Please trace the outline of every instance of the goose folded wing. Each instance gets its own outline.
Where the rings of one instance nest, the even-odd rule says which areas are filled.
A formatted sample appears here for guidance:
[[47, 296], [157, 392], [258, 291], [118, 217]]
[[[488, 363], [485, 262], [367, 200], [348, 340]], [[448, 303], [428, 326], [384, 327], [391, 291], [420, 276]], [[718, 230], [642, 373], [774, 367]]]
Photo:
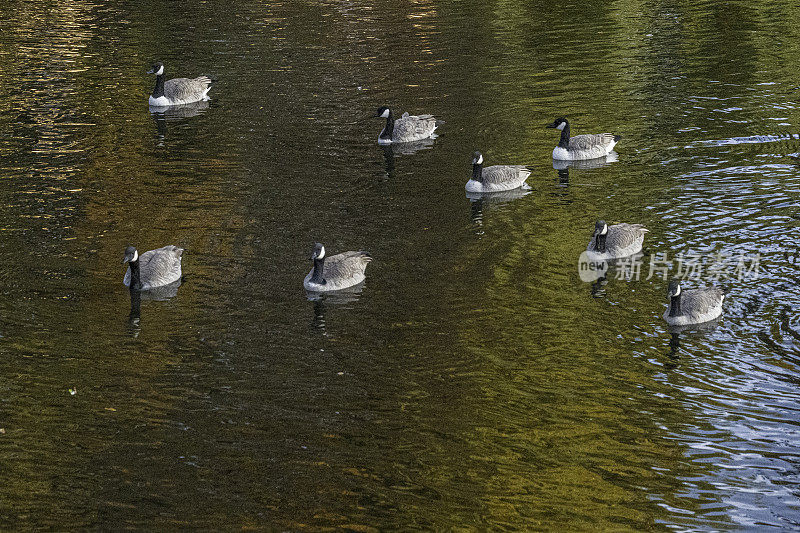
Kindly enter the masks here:
[[569, 151], [586, 151], [599, 146], [606, 146], [613, 142], [614, 142], [614, 135], [609, 133], [604, 133], [600, 134], [590, 134], [578, 135], [570, 138], [569, 143]]
[[706, 314], [716, 307], [720, 305], [724, 295], [723, 289], [715, 288], [706, 288], [690, 291], [686, 291], [683, 296], [681, 304], [684, 311], [688, 311], [694, 316], [701, 316]]
[[526, 167], [519, 165], [495, 165], [483, 169], [482, 177], [485, 184], [507, 184], [520, 181], [530, 173]]
[[406, 113], [402, 118], [395, 121], [394, 128], [394, 135], [398, 137], [416, 137], [426, 135], [433, 131], [436, 125], [436, 119], [431, 115], [410, 116]]
[[629, 224], [623, 223], [608, 227], [607, 246], [618, 249], [627, 249], [636, 244], [647, 231], [641, 224]]
[[371, 256], [367, 252], [361, 251], [350, 251], [328, 257], [325, 261], [323, 273], [325, 278], [336, 279], [349, 279], [363, 274], [367, 263], [371, 260]]
[[140, 269], [143, 282], [145, 282], [150, 285], [161, 285], [170, 283], [180, 278], [181, 272], [181, 256], [184, 249], [171, 245], [159, 249], [146, 252], [140, 256]]
[[211, 84], [211, 79], [206, 76], [201, 76], [193, 79], [183, 78], [178, 78], [166, 81], [164, 87], [164, 93], [167, 98], [174, 101], [183, 101], [195, 99], [202, 95]]

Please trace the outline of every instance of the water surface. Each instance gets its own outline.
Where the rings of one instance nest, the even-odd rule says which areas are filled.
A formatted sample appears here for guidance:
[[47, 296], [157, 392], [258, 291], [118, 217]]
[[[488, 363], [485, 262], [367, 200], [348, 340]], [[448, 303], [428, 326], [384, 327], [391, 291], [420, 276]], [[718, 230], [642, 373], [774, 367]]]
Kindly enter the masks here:
[[[343, 2], [156, 2], [11, 0], [0, 18], [0, 423], [0, 528], [269, 528], [554, 529], [791, 529], [800, 527], [799, 428], [800, 341], [798, 247], [800, 169], [785, 154], [798, 151], [798, 8], [763, 1], [522, 3], [434, 0], [399, 3]], [[667, 282], [660, 273], [648, 278], [650, 260], [682, 254], [707, 258], [759, 255], [761, 268], [740, 280], [703, 277], [686, 286], [716, 283], [729, 289], [724, 318], [711, 328], [672, 333], [662, 320]], [[575, 264], [597, 219], [643, 223], [649, 230], [641, 279], [582, 283]], [[176, 295], [130, 302], [119, 261], [128, 242], [145, 250], [171, 243], [184, 247], [185, 282]], [[332, 252], [364, 248], [374, 256], [361, 292], [309, 301], [301, 285], [315, 240]], [[568, 115], [574, 133], [610, 131], [623, 135], [616, 163], [555, 169], [549, 156], [558, 138], [545, 124]], [[207, 107], [150, 115], [146, 103], [153, 80], [144, 73], [155, 59], [166, 63], [168, 76], [214, 75], [218, 79]], [[362, 118], [382, 105], [444, 118], [440, 138], [418, 150], [384, 150], [375, 143], [381, 122]], [[463, 192], [476, 148], [488, 163], [529, 164], [531, 194], [470, 200]]]

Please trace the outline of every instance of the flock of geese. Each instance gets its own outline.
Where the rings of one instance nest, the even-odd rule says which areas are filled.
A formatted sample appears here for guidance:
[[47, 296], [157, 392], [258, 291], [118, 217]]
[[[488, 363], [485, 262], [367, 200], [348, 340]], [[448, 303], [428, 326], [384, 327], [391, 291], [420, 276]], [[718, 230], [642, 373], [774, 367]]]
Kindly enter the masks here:
[[[123, 280], [124, 285], [132, 291], [145, 291], [178, 283], [182, 280], [181, 261], [183, 249], [172, 244], [140, 254], [134, 246], [127, 246], [122, 262], [129, 265]], [[369, 253], [362, 251], [350, 251], [328, 256], [323, 245], [316, 242], [311, 257], [314, 265], [304, 279], [305, 290], [316, 292], [338, 291], [364, 282], [366, 268], [372, 258]], [[682, 326], [710, 321], [721, 315], [724, 293], [720, 288], [712, 287], [683, 291], [678, 280], [672, 280], [668, 287], [669, 306], [662, 317], [672, 326]], [[606, 261], [628, 257], [640, 252], [647, 229], [641, 225], [623, 223], [609, 226], [601, 220], [596, 222], [594, 231], [585, 253], [591, 261]], [[608, 156], [621, 137], [610, 133], [570, 135], [570, 125], [566, 118], [561, 117], [545, 127], [560, 130], [560, 139], [552, 154], [553, 160], [568, 161], [591, 160]], [[149, 98], [151, 109], [189, 104], [207, 99], [213, 80], [207, 76], [165, 80], [163, 63], [154, 64], [149, 72], [156, 75], [155, 87]], [[495, 165], [484, 167], [484, 158], [480, 152], [475, 152], [472, 162], [473, 168], [472, 176], [465, 185], [466, 191], [472, 193], [492, 193], [530, 187], [525, 183], [532, 171], [522, 165]], [[395, 118], [391, 109], [384, 106], [378, 109], [375, 116], [387, 120], [377, 139], [380, 145], [411, 143], [435, 137], [435, 131], [441, 122], [431, 115], [410, 115], [406, 112], [399, 118]]]

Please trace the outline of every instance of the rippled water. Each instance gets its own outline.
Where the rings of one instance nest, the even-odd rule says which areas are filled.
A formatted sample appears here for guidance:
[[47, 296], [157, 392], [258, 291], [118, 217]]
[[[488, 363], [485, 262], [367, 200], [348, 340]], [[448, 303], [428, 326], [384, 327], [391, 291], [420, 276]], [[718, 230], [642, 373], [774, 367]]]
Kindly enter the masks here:
[[[220, 528], [224, 527], [476, 529], [800, 529], [800, 344], [798, 244], [800, 168], [786, 155], [800, 150], [798, 8], [763, 1], [534, 3], [420, 0], [411, 2], [156, 2], [11, 0], [0, 19], [0, 222], [0, 528]], [[671, 332], [662, 320], [667, 282], [648, 268], [663, 261], [676, 276], [676, 255], [724, 259], [730, 273], [741, 255], [758, 256], [760, 268], [742, 277], [714, 281], [709, 271], [686, 285], [720, 284], [729, 290], [723, 319], [707, 328]], [[576, 264], [597, 219], [643, 223], [649, 230], [640, 279], [616, 279], [624, 265], [614, 265], [605, 283], [583, 283]], [[128, 242], [148, 250], [171, 242], [184, 247], [186, 282], [173, 297], [145, 295], [137, 307], [122, 285], [121, 255]], [[332, 252], [366, 248], [374, 257], [362, 292], [310, 301], [301, 286], [316, 239]], [[609, 131], [622, 134], [617, 163], [554, 168], [550, 154], [558, 138], [543, 126], [563, 114], [572, 120], [573, 133]], [[158, 58], [171, 76], [217, 76], [209, 106], [151, 115], [145, 102], [154, 80], [143, 72]], [[438, 140], [417, 150], [382, 149], [374, 143], [382, 123], [362, 118], [384, 104], [445, 119]], [[476, 148], [492, 163], [530, 164], [532, 193], [469, 200], [463, 192]]]

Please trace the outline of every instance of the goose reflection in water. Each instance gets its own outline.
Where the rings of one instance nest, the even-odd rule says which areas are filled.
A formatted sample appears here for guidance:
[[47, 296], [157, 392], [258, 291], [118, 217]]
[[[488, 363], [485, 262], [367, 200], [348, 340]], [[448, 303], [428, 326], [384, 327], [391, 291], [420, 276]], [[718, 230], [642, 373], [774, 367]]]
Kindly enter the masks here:
[[641, 267], [644, 263], [643, 258], [649, 254], [641, 251], [629, 256], [610, 259], [606, 258], [594, 258], [585, 251], [579, 255], [578, 261], [580, 277], [582, 281], [589, 283], [606, 279], [613, 268], [614, 278], [619, 280], [630, 281], [638, 279], [641, 275]]
[[195, 117], [204, 113], [210, 106], [210, 99], [176, 106], [166, 107], [150, 107], [149, 109], [156, 126], [157, 134], [163, 139], [167, 132], [167, 122], [178, 122]]
[[395, 156], [403, 156], [412, 155], [420, 151], [432, 148], [434, 143], [434, 138], [423, 139], [423, 140], [405, 143], [379, 145], [383, 152], [386, 173], [386, 177], [392, 179], [395, 173]]
[[615, 151], [611, 151], [607, 156], [593, 159], [583, 160], [553, 160], [553, 168], [556, 170], [566, 170], [570, 169], [583, 170], [589, 170], [601, 168], [610, 164], [618, 161], [618, 153]]
[[569, 187], [569, 168], [563, 168], [561, 169], [556, 169], [558, 178], [557, 179], [557, 185], [563, 187]]
[[485, 213], [502, 205], [522, 198], [533, 192], [530, 189], [518, 188], [513, 190], [484, 193], [476, 192], [466, 192], [466, 198], [470, 200], [470, 215], [473, 223], [479, 227], [482, 227]]
[[141, 291], [132, 289], [129, 291], [130, 295], [130, 310], [128, 320], [128, 331], [132, 338], [137, 338], [141, 330], [140, 318], [141, 316], [140, 308], [141, 304]]
[[327, 292], [306, 291], [307, 299], [313, 303], [313, 317], [311, 323], [312, 328], [321, 332], [327, 336], [326, 323], [326, 316], [329, 306], [341, 306], [351, 304], [358, 301], [365, 286], [365, 281], [356, 285], [335, 291]]
[[718, 327], [721, 317], [705, 322], [697, 324], [691, 324], [680, 326], [669, 326], [668, 331], [671, 336], [669, 344], [670, 350], [666, 355], [672, 359], [671, 364], [667, 365], [668, 368], [676, 368], [679, 361], [678, 353], [681, 346], [681, 336], [691, 338], [695, 336], [702, 336], [714, 331]]
[[[565, 189], [569, 187], [570, 173], [570, 169], [583, 170], [591, 170], [601, 168], [618, 161], [618, 152], [612, 151], [608, 156], [589, 160], [553, 160], [553, 167], [557, 172], [557, 186]], [[571, 204], [573, 199], [567, 198], [565, 203]]]
[[128, 331], [132, 338], [137, 338], [141, 331], [141, 304], [142, 300], [160, 301], [166, 301], [173, 298], [177, 295], [178, 289], [186, 278], [182, 278], [170, 284], [143, 291], [133, 289], [129, 289], [130, 299], [130, 309], [128, 319]]

